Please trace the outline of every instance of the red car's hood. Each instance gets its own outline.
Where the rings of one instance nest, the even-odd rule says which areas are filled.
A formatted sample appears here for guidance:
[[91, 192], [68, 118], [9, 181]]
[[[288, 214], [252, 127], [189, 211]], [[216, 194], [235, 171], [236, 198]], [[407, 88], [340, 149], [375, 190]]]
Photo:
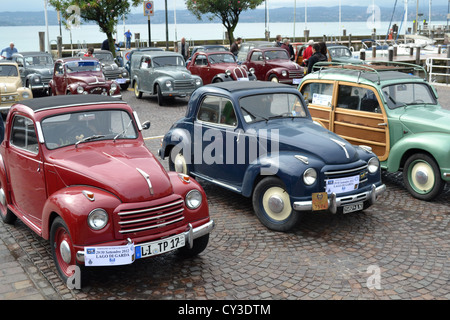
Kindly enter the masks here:
[[288, 69], [300, 70], [300, 67], [295, 63], [289, 60], [281, 59], [273, 59], [275, 60], [270, 60], [266, 61], [267, 64], [273, 66], [274, 68], [279, 67], [285, 68]]
[[76, 72], [78, 73], [73, 73], [68, 76], [71, 80], [71, 82], [84, 82], [88, 84], [102, 84], [106, 83], [106, 80], [102, 72]]
[[148, 149], [140, 143], [115, 145], [111, 140], [107, 142], [97, 142], [81, 144], [77, 147], [73, 146], [56, 150], [51, 154], [49, 162], [53, 164], [59, 177], [66, 186], [75, 185], [89, 185], [104, 189], [114, 194], [124, 202], [136, 202], [145, 201], [170, 195], [173, 191], [169, 177], [159, 161], [157, 161]]

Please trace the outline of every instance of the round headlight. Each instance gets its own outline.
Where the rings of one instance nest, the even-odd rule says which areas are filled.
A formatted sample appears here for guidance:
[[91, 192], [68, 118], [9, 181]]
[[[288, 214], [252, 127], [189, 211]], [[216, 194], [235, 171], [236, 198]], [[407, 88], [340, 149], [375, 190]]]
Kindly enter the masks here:
[[169, 80], [168, 79], [165, 83], [166, 87], [170, 88], [172, 86], [172, 82]]
[[317, 173], [315, 169], [313, 168], [309, 168], [304, 172], [303, 176], [303, 180], [305, 184], [309, 186], [315, 183], [317, 179]]
[[378, 170], [380, 165], [379, 161], [377, 157], [372, 157], [368, 162], [368, 169], [370, 173], [374, 173]]
[[113, 82], [111, 85], [111, 90], [116, 91], [117, 87], [117, 84]]
[[200, 86], [202, 83], [201, 79], [196, 79], [195, 82], [197, 86]]
[[84, 92], [84, 88], [82, 86], [78, 86], [77, 89], [77, 93], [82, 94]]
[[35, 83], [40, 83], [41, 81], [42, 80], [38, 77], [34, 77], [33, 80]]
[[254, 68], [250, 68], [249, 71], [249, 72], [253, 74], [255, 71], [255, 69]]
[[[24, 99], [28, 99], [30, 97], [28, 92], [24, 92], [23, 91], [22, 96]], [[6, 101], [6, 99], [2, 100], [4, 99], [1, 100]]]
[[105, 227], [108, 222], [108, 215], [105, 210], [98, 208], [90, 212], [88, 216], [88, 224], [91, 229], [95, 230], [99, 230]]
[[196, 191], [195, 189], [188, 192], [185, 199], [187, 207], [190, 209], [196, 209], [201, 205], [202, 201], [202, 197], [201, 193], [197, 190]]
[[281, 73], [283, 77], [286, 77], [287, 75], [287, 71], [285, 70], [283, 70], [282, 73]]
[[231, 76], [231, 72], [228, 68], [226, 71], [225, 69], [225, 73], [227, 76]]
[[127, 72], [123, 72], [122, 75], [123, 77], [127, 77], [128, 76]]

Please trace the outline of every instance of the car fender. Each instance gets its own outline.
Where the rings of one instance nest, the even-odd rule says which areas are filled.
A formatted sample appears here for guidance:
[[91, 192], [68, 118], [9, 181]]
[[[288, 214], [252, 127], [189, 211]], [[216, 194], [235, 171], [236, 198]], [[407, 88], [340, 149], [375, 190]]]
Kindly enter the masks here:
[[198, 182], [191, 177], [181, 174], [174, 172], [168, 172], [169, 177], [175, 194], [179, 194], [185, 200], [187, 194], [194, 189], [199, 191], [202, 196], [202, 204], [196, 209], [192, 209], [188, 208], [185, 203], [185, 223], [192, 223], [195, 228], [194, 222], [207, 218], [209, 218], [209, 209], [206, 194], [205, 192]]
[[5, 165], [4, 160], [1, 154], [0, 155], [0, 188], [3, 189], [4, 194], [6, 203], [10, 203], [11, 201], [11, 196], [9, 190], [8, 178]]
[[27, 93], [29, 94], [29, 98], [26, 99], [30, 99], [33, 98], [32, 90], [26, 87], [19, 87], [17, 90], [18, 93], [21, 98], [23, 95], [23, 93]]
[[69, 91], [73, 94], [76, 94], [77, 92], [77, 87], [82, 86], [84, 89], [85, 85], [85, 84], [81, 82], [73, 82], [75, 83], [71, 83], [67, 85], [66, 92]]
[[279, 78], [287, 78], [282, 76], [282, 71], [284, 71], [288, 72], [288, 70], [286, 68], [278, 67], [277, 68], [273, 68], [268, 71], [265, 76], [265, 80], [268, 81], [271, 75], [275, 75]]
[[225, 82], [226, 81], [233, 81], [233, 79], [229, 76], [228, 76], [224, 73], [219, 73], [221, 74], [216, 74], [213, 78], [211, 82], [213, 82], [218, 79], [220, 79], [220, 80]]
[[[191, 152], [191, 135], [188, 130], [181, 128], [171, 128], [168, 132], [163, 139], [161, 148], [159, 152], [159, 155], [163, 161], [166, 157], [170, 156], [170, 152], [173, 147], [177, 147], [180, 151], [183, 150], [183, 154], [185, 154], [186, 156], [186, 152]], [[187, 156], [189, 161], [191, 158], [188, 154]]]
[[40, 78], [41, 78], [41, 75], [40, 75], [36, 73], [32, 73], [27, 75], [26, 76], [25, 86], [28, 87], [27, 83], [28, 85], [32, 79], [36, 76]]
[[309, 165], [295, 158], [295, 153], [276, 153], [272, 156], [267, 155], [261, 156], [255, 161], [249, 165], [244, 175], [241, 193], [246, 197], [250, 197], [257, 182], [269, 176], [276, 176], [284, 182], [287, 193], [292, 196], [295, 189], [295, 193], [301, 193], [297, 186], [298, 182], [306, 169], [312, 166], [316, 167], [317, 165], [315, 160], [310, 161]]
[[414, 153], [423, 152], [429, 153], [436, 161], [440, 168], [450, 169], [450, 143], [449, 134], [436, 132], [426, 132], [422, 133], [409, 135], [399, 141], [391, 148], [387, 162], [387, 170], [391, 172], [398, 171], [403, 165], [407, 155]]
[[[42, 237], [49, 240], [51, 226], [53, 221], [56, 216], [60, 216], [65, 222], [68, 227], [73, 243], [79, 245], [87, 245], [84, 241], [88, 238], [91, 244], [109, 240], [114, 238], [114, 218], [113, 214], [116, 207], [120, 205], [121, 201], [114, 195], [104, 190], [89, 186], [81, 186], [70, 186], [59, 190], [49, 196], [44, 205], [42, 215]], [[102, 208], [109, 214], [109, 220], [107, 226], [101, 230], [95, 231], [87, 227], [87, 219], [90, 212], [97, 208]]]

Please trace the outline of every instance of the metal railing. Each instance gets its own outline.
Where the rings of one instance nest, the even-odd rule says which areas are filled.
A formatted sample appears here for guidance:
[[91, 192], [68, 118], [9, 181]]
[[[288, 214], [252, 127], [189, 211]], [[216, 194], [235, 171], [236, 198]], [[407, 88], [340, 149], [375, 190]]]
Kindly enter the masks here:
[[435, 85], [449, 85], [450, 79], [450, 58], [436, 58], [430, 57], [426, 59], [426, 66], [428, 73], [429, 78], [429, 82]]

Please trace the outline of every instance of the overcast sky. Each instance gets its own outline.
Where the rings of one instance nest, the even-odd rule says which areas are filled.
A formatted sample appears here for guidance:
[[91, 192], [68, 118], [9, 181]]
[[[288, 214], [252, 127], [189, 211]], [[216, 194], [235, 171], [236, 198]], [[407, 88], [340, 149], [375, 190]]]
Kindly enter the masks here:
[[[362, 0], [355, 2], [355, 0], [308, 0], [268, 0], [269, 8], [284, 7], [293, 7], [295, 2], [298, 7], [304, 7], [306, 2], [308, 7], [313, 6], [337, 6], [340, 1], [342, 5], [349, 5], [368, 6], [374, 3], [379, 6], [389, 7], [394, 5], [394, 1], [390, 0]], [[44, 8], [44, 0], [0, 0], [0, 12], [7, 11], [42, 11]], [[176, 3], [177, 10], [179, 8], [184, 8], [185, 0], [168, 0], [168, 10], [173, 9]], [[164, 10], [164, 0], [155, 0], [154, 2], [155, 10]], [[449, 0], [432, 0], [432, 7], [436, 5], [447, 5]], [[419, 0], [419, 4], [428, 6], [430, 0]], [[409, 6], [416, 6], [416, 0], [408, 0]], [[404, 0], [398, 0], [398, 6], [404, 6]], [[142, 8], [135, 8], [132, 12], [141, 12]], [[51, 6], [49, 9], [53, 9]]]

